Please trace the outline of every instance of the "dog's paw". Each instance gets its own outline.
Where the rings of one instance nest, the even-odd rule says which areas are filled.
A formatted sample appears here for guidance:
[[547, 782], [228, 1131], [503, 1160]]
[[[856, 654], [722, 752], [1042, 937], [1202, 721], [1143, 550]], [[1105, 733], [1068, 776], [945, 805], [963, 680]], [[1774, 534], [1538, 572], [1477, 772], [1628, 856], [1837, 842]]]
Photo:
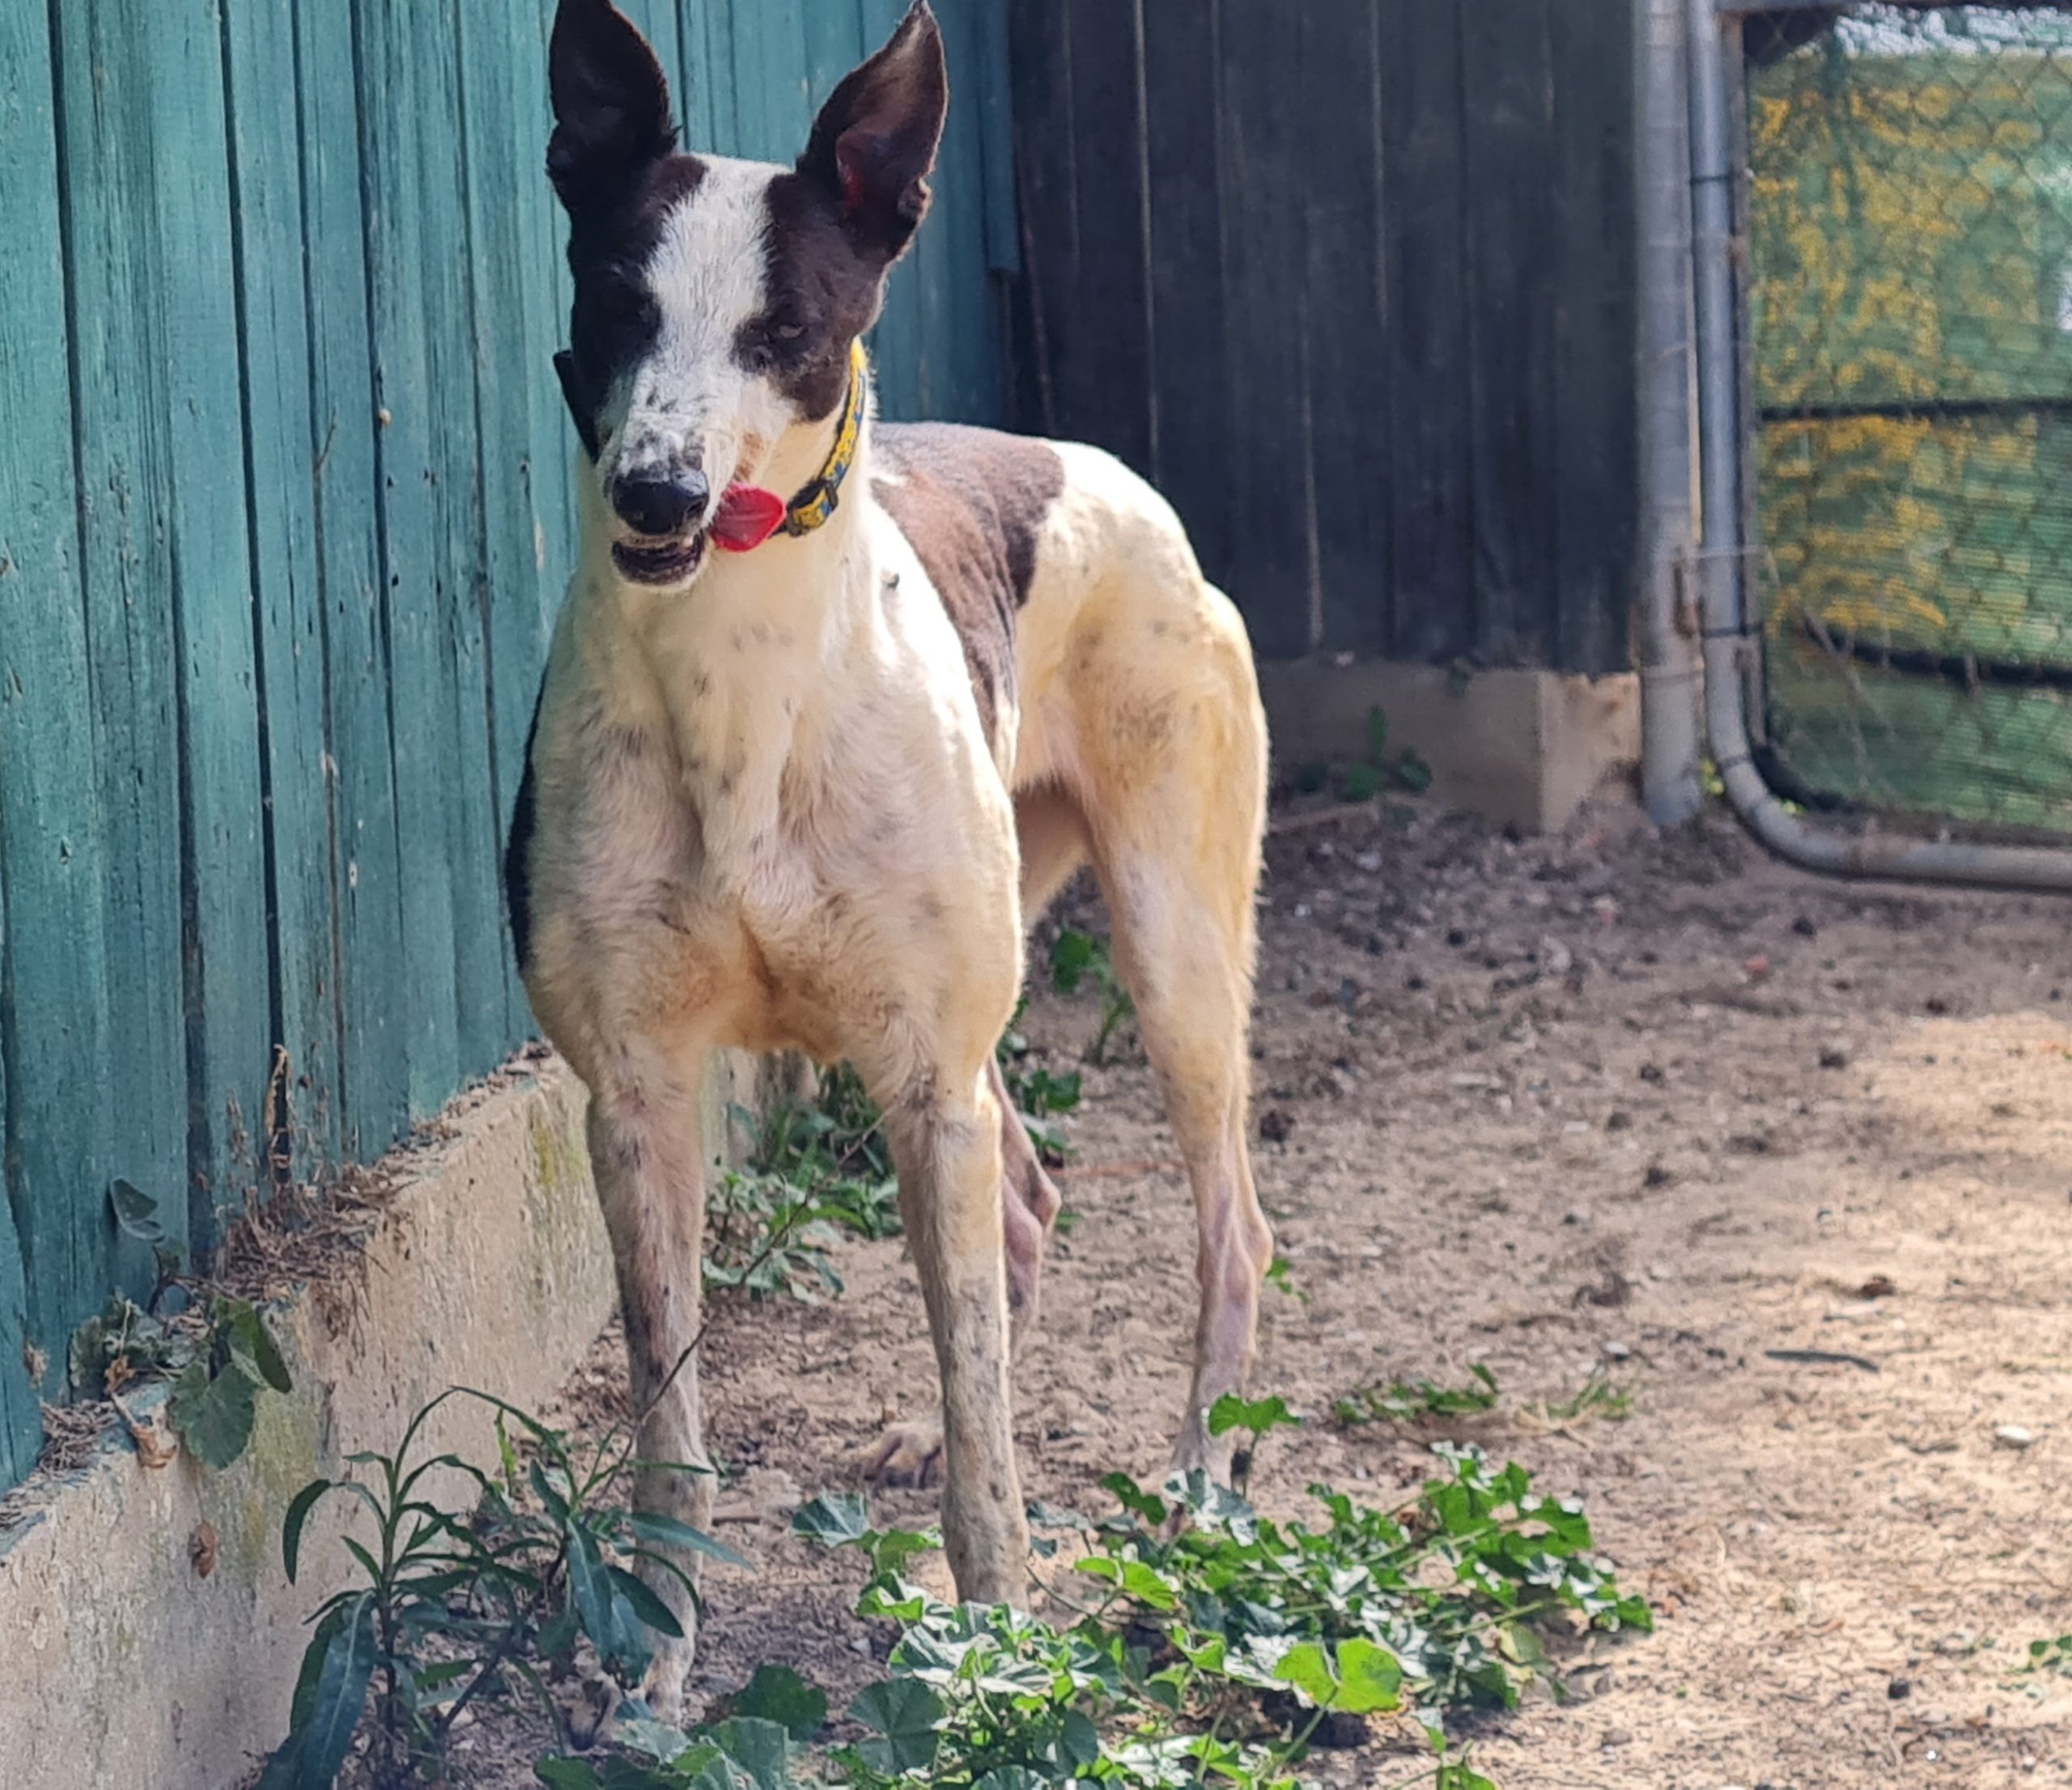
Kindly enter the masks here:
[[1200, 1470], [1212, 1482], [1228, 1487], [1233, 1482], [1236, 1437], [1228, 1433], [1220, 1437], [1211, 1436], [1204, 1420], [1187, 1423], [1176, 1443], [1172, 1457], [1170, 1472], [1182, 1475]]
[[[682, 1727], [686, 1712], [687, 1683], [694, 1655], [694, 1640], [689, 1633], [684, 1639], [657, 1636], [655, 1653], [640, 1686], [640, 1695], [656, 1720], [669, 1727]], [[686, 1631], [691, 1631], [694, 1625], [686, 1622]]]
[[944, 1448], [944, 1430], [939, 1415], [924, 1419], [892, 1424], [866, 1453], [862, 1463], [863, 1474], [868, 1479], [884, 1485], [924, 1487], [933, 1483], [940, 1473]]

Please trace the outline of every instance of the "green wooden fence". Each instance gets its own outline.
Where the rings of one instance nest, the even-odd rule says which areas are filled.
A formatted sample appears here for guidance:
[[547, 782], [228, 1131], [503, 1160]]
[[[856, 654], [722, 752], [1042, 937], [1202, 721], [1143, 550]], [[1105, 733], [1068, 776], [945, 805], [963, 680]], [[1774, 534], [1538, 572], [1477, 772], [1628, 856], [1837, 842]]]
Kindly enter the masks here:
[[[285, 1177], [374, 1155], [505, 1055], [529, 1029], [500, 923], [497, 843], [571, 545], [568, 435], [549, 365], [566, 313], [558, 223], [544, 180], [546, 0], [0, 0], [0, 1487], [32, 1459], [39, 1399], [59, 1392], [69, 1331], [113, 1290], [147, 1283], [149, 1249], [116, 1232], [105, 1194], [117, 1176], [157, 1196], [174, 1240], [205, 1248], [219, 1217]], [[993, 420], [1000, 403], [995, 282], [1014, 246], [1000, 0], [939, 0], [957, 86], [936, 214], [897, 287], [876, 343], [887, 412]], [[788, 160], [833, 83], [896, 23], [904, 0], [639, 0], [627, 7], [660, 46], [693, 146]]]

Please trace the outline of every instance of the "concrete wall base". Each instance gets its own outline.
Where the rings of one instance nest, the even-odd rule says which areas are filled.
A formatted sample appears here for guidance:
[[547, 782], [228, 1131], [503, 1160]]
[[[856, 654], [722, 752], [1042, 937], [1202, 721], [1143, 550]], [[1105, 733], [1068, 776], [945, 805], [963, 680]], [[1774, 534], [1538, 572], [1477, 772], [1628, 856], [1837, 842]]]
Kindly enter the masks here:
[[1302, 763], [1358, 758], [1366, 753], [1369, 715], [1378, 706], [1387, 717], [1391, 751], [1412, 748], [1433, 770], [1435, 793], [1454, 805], [1529, 832], [1558, 829], [1608, 777], [1632, 770], [1640, 757], [1639, 680], [1630, 673], [1593, 678], [1539, 671], [1501, 668], [1461, 673], [1446, 668], [1386, 662], [1312, 660], [1262, 664], [1261, 683], [1273, 731], [1276, 767], [1284, 775]]
[[[401, 1185], [363, 1242], [364, 1270], [305, 1288], [272, 1314], [296, 1385], [292, 1397], [262, 1393], [252, 1448], [229, 1471], [211, 1474], [182, 1453], [161, 1468], [146, 1468], [126, 1439], [110, 1439], [82, 1472], [34, 1480], [11, 1504], [22, 1512], [0, 1534], [0, 1774], [11, 1790], [226, 1790], [283, 1734], [310, 1610], [342, 1582], [339, 1501], [311, 1525], [299, 1584], [287, 1584], [280, 1558], [280, 1521], [296, 1490], [359, 1449], [393, 1450], [412, 1413], [450, 1385], [470, 1385], [533, 1410], [549, 1402], [610, 1317], [614, 1296], [611, 1258], [587, 1169], [581, 1088], [566, 1069], [551, 1062], [461, 1101], [444, 1141], [393, 1160]], [[428, 1453], [449, 1450], [489, 1467], [496, 1453], [489, 1418], [479, 1406], [454, 1401], [432, 1424]]]

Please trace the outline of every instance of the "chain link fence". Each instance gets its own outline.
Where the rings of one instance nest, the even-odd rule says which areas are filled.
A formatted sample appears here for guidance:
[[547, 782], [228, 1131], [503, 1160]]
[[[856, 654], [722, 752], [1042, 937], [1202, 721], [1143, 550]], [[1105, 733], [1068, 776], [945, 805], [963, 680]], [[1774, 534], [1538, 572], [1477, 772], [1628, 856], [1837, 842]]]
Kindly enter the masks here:
[[1760, 696], [1749, 717], [1755, 755], [1773, 789], [1810, 809], [1842, 808], [1965, 836], [2072, 835], [2072, 10], [1877, 3], [1768, 9], [1743, 21], [1745, 178], [1741, 219], [1748, 589], [1760, 626]]

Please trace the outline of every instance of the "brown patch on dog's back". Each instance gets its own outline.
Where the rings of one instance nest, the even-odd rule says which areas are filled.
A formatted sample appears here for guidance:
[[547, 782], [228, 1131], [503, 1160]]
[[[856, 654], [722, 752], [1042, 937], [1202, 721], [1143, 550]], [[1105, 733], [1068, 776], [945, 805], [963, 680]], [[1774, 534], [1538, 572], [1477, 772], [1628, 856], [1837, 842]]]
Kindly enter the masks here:
[[913, 546], [958, 632], [989, 739], [993, 736], [1002, 708], [1013, 700], [1016, 617], [1030, 592], [1043, 521], [1065, 486], [1063, 462], [1048, 443], [975, 428], [929, 424], [880, 426], [873, 439], [885, 474], [874, 481], [874, 494]]

